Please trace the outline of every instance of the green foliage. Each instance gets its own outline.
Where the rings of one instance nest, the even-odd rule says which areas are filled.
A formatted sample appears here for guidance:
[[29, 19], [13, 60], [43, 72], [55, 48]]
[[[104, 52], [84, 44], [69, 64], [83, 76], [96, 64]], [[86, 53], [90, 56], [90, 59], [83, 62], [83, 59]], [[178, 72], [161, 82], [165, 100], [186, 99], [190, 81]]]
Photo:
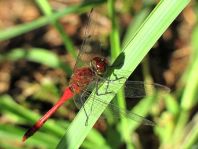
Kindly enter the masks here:
[[[86, 116], [82, 108], [72, 122], [57, 120], [53, 118], [46, 123], [43, 128], [24, 144], [20, 141], [25, 130], [22, 126], [33, 124], [41, 116], [28, 109], [26, 103], [18, 104], [9, 93], [0, 96], [0, 110], [4, 117], [9, 118], [9, 124], [0, 123], [0, 148], [47, 148], [69, 148], [73, 149], [81, 147], [89, 149], [93, 148], [102, 148], [107, 149], [120, 147], [124, 142], [127, 148], [137, 148], [138, 141], [131, 138], [140, 124], [123, 118], [118, 121], [113, 118], [111, 114], [106, 111], [108, 127], [108, 130], [104, 136], [97, 130], [92, 128], [95, 123], [103, 112], [106, 107], [102, 106], [97, 108], [94, 115], [89, 116], [88, 125], [85, 125]], [[197, 42], [198, 36], [198, 26], [196, 26], [192, 37], [193, 54], [189, 66], [180, 82], [186, 86], [177, 89], [173, 92], [169, 93], [159, 92], [155, 92], [150, 96], [146, 97], [137, 104], [131, 111], [144, 117], [151, 114], [157, 125], [153, 127], [155, 135], [159, 138], [160, 148], [177, 148], [182, 147], [187, 149], [192, 147], [198, 140], [197, 113], [192, 116], [190, 112], [198, 102], [197, 98], [198, 80], [197, 74], [198, 66]], [[190, 1], [188, 0], [161, 0], [155, 8], [150, 12], [151, 8], [149, 5], [138, 13], [130, 24], [126, 32], [122, 45], [120, 39], [120, 30], [117, 18], [114, 0], [107, 1], [108, 10], [108, 14], [112, 24], [112, 31], [110, 35], [111, 55], [112, 61], [116, 62], [123, 61], [122, 57], [118, 54], [124, 55], [124, 63], [121, 69], [115, 71], [118, 75], [127, 72], [123, 75], [128, 78], [163, 33]], [[38, 7], [46, 15], [32, 22], [19, 25], [5, 30], [0, 31], [0, 40], [3, 41], [20, 35], [48, 24], [52, 24], [56, 28], [60, 35], [66, 49], [73, 57], [77, 57], [74, 46], [68, 35], [64, 33], [61, 25], [57, 20], [67, 14], [87, 12], [90, 8], [99, 6], [101, 3], [105, 4], [105, 0], [99, 1], [92, 1], [68, 7], [58, 12], [54, 12], [47, 1], [42, 1], [36, 0]], [[7, 61], [17, 61], [23, 59], [29, 61], [35, 62], [53, 69], [63, 69], [70, 76], [72, 72], [71, 69], [67, 64], [63, 63], [55, 53], [46, 49], [36, 48], [31, 48], [27, 49], [21, 48], [17, 48], [0, 55], [0, 63]], [[119, 108], [126, 109], [126, 104], [124, 100], [124, 95], [121, 89], [123, 85], [118, 86], [108, 86], [117, 93], [116, 103]], [[165, 109], [162, 113], [149, 113], [158, 107], [158, 98], [163, 99], [165, 105]], [[147, 67], [149, 62], [146, 58], [143, 62], [144, 76], [145, 80], [152, 79]], [[103, 98], [105, 102], [109, 103], [114, 97], [110, 94], [106, 95], [100, 95], [100, 98]], [[48, 87], [54, 91], [53, 95], [57, 97], [56, 86]], [[88, 101], [85, 105], [88, 112], [91, 107]], [[102, 92], [106, 89], [102, 84], [98, 92]], [[18, 146], [12, 146], [13, 142], [17, 142]], [[127, 11], [129, 6], [127, 5]]]
[[[125, 76], [128, 77], [142, 60], [146, 54], [161, 35], [170, 24], [175, 18], [183, 9], [187, 5], [189, 1], [170, 1], [161, 1], [151, 13], [143, 23], [137, 31], [134, 36], [130, 36], [130, 39], [127, 39], [128, 42], [123, 47], [122, 51], [125, 56], [125, 62], [121, 69], [117, 70], [116, 73], [121, 74], [123, 70], [129, 70], [128, 74], [125, 73]], [[84, 125], [86, 117], [82, 108], [76, 117], [69, 127], [65, 135], [62, 139], [57, 148], [64, 148], [65, 146], [68, 148], [78, 148], [81, 144], [95, 123], [106, 107], [102, 106], [98, 106], [98, 110], [94, 116], [89, 116], [89, 125], [87, 126]], [[99, 98], [105, 99], [105, 102], [109, 103], [113, 99], [112, 95], [108, 94]], [[116, 88], [112, 88], [110, 89], [117, 93], [122, 86], [120, 83], [120, 86], [116, 86]], [[88, 101], [86, 105], [85, 103], [85, 108], [90, 112], [91, 108]], [[105, 85], [98, 90], [104, 93], [105, 89]], [[112, 33], [112, 36], [118, 36]], [[144, 108], [139, 107], [143, 110]], [[129, 125], [132, 127], [134, 125]], [[117, 37], [113, 38], [116, 39]], [[146, 114], [146, 109], [145, 112]], [[126, 129], [129, 130], [131, 129]]]

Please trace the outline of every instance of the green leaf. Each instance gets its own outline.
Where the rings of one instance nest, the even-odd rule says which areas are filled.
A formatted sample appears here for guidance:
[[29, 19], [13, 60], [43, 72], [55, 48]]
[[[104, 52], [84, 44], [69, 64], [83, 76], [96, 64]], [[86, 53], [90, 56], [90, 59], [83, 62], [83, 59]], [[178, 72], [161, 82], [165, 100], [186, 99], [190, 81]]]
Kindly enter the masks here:
[[[37, 121], [40, 117], [41, 116], [33, 112], [32, 111], [25, 108], [15, 102], [14, 101], [10, 96], [6, 95], [2, 95], [1, 97], [0, 95], [0, 108], [5, 111], [6, 110], [13, 113], [19, 117], [23, 118], [25, 120], [30, 124], [35, 123], [33, 122]], [[64, 128], [61, 127], [55, 124], [55, 122], [51, 120], [49, 120], [48, 123], [45, 124], [43, 130], [45, 130], [54, 134], [54, 136], [62, 136]]]
[[[64, 30], [63, 26], [56, 20], [55, 19], [52, 23], [55, 28], [56, 28], [59, 33], [60, 37], [61, 37], [64, 44], [66, 50], [68, 50], [68, 51], [75, 59], [77, 56], [77, 55], [73, 44], [71, 40]], [[49, 16], [53, 15], [52, 9], [48, 1], [46, 0], [41, 0], [43, 1], [37, 0], [36, 1], [38, 5], [46, 16], [51, 17]]]
[[20, 59], [24, 59], [35, 62], [46, 65], [47, 66], [54, 68], [60, 68], [64, 70], [69, 75], [71, 75], [72, 71], [70, 67], [63, 63], [56, 54], [48, 50], [40, 48], [36, 48], [26, 49], [17, 48], [12, 50], [4, 56], [3, 54], [1, 59], [0, 60], [1, 61], [2, 61], [6, 59], [13, 61], [16, 61]]
[[0, 41], [6, 40], [20, 35], [33, 30], [39, 28], [48, 24], [64, 16], [65, 15], [75, 12], [82, 12], [93, 7], [94, 6], [99, 4], [105, 2], [105, 0], [95, 0], [87, 2], [81, 4], [68, 7], [58, 12], [57, 12], [50, 16], [40, 17], [40, 18], [36, 20], [31, 22], [25, 23], [24, 24], [9, 28], [0, 31]]

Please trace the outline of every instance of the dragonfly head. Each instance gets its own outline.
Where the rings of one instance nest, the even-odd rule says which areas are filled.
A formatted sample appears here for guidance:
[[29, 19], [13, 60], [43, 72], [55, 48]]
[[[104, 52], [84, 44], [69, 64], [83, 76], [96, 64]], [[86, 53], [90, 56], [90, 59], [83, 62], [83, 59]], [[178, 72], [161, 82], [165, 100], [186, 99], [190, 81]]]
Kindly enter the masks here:
[[91, 60], [90, 65], [93, 71], [97, 73], [99, 75], [103, 75], [106, 71], [108, 64], [107, 60], [104, 58], [99, 57], [95, 57]]

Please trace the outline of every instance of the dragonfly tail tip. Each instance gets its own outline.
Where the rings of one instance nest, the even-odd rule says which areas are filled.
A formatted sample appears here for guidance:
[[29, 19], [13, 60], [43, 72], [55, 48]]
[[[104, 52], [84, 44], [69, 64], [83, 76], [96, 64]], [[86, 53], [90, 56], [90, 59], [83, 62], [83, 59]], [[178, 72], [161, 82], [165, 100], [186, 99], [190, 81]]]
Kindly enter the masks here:
[[36, 132], [40, 127], [39, 127], [35, 124], [34, 126], [27, 130], [22, 139], [23, 143], [24, 142]]

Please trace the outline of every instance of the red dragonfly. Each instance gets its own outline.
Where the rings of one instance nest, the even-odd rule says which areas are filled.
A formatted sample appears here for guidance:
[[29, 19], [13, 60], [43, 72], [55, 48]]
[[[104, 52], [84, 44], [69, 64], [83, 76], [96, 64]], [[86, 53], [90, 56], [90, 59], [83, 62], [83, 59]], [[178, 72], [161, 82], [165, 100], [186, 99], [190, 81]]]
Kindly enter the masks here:
[[[109, 80], [105, 78], [108, 67], [109, 66], [107, 61], [105, 58], [96, 56], [92, 59], [91, 60], [89, 65], [82, 66], [81, 59], [82, 59], [83, 55], [83, 51], [85, 51], [85, 47], [84, 45], [89, 41], [86, 41], [90, 38], [86, 38], [83, 42], [81, 49], [79, 53], [76, 65], [75, 65], [73, 74], [70, 81], [69, 85], [65, 90], [62, 96], [52, 108], [42, 117], [29, 129], [27, 131], [24, 135], [22, 140], [23, 142], [28, 138], [33, 135], [36, 131], [42, 127], [43, 125], [54, 112], [62, 105], [67, 101], [72, 98], [74, 98], [74, 100], [78, 108], [82, 107], [83, 109], [84, 107], [83, 105], [90, 93], [93, 89], [93, 84], [95, 85], [96, 89], [96, 90], [95, 94], [100, 95], [97, 91], [99, 82], [106, 82], [107, 84], [112, 83], [116, 86], [116, 83], [121, 83], [120, 80], [121, 80], [125, 77], [114, 79], [116, 80]], [[159, 84], [153, 83], [155, 84], [145, 84], [144, 82], [138, 81], [127, 81], [125, 84], [125, 96], [128, 97], [132, 98], [137, 97], [142, 97], [146, 96], [145, 89], [144, 87], [153, 86], [151, 87], [159, 88], [167, 91], [167, 87], [164, 86]], [[96, 101], [98, 105], [99, 104], [108, 105], [113, 110], [115, 115], [121, 115], [130, 119], [134, 120], [138, 122], [141, 122], [146, 125], [154, 125], [154, 122], [153, 122], [142, 117], [134, 113], [128, 112], [130, 111], [123, 110], [111, 103], [110, 104], [106, 103], [101, 99], [97, 98], [93, 100]], [[86, 27], [85, 34], [87, 34], [88, 26], [91, 24], [90, 20], [91, 11], [89, 14], [89, 21], [87, 26]], [[85, 108], [84, 110], [87, 117], [86, 124], [88, 119], [88, 114]], [[107, 92], [112, 94], [114, 92]], [[90, 89], [90, 86], [92, 86], [92, 89]], [[93, 95], [91, 98], [95, 98]], [[78, 67], [78, 65], [81, 65], [81, 66]], [[90, 35], [86, 36], [89, 37]]]

